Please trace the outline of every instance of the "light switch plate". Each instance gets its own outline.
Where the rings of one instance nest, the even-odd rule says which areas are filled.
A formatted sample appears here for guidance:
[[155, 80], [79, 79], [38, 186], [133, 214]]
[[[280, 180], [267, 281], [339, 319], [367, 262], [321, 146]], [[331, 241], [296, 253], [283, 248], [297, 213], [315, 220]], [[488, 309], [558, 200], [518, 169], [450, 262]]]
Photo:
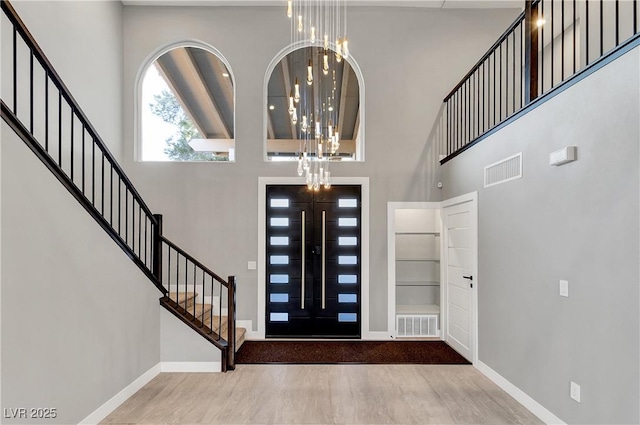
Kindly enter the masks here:
[[257, 266], [256, 262], [254, 261], [248, 261], [248, 270], [256, 270]]
[[576, 383], [572, 381], [571, 380], [570, 387], [570, 397], [575, 400], [575, 401], [580, 402], [581, 394], [581, 386]]
[[567, 280], [560, 280], [559, 283], [559, 292], [560, 296], [567, 297], [569, 297], [569, 293], [568, 282]]

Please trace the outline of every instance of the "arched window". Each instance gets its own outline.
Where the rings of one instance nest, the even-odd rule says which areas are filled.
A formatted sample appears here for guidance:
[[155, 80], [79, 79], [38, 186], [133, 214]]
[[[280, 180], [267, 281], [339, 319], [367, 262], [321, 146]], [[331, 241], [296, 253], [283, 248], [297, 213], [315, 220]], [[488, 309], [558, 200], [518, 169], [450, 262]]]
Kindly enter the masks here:
[[163, 49], [144, 69], [139, 80], [139, 142], [138, 160], [146, 161], [235, 161], [234, 118], [234, 91], [233, 76], [227, 63], [220, 54], [210, 47], [191, 43], [183, 43]]
[[[339, 147], [335, 153], [334, 160], [349, 161], [364, 161], [364, 88], [361, 71], [351, 55], [348, 60], [335, 60], [335, 53], [320, 46], [309, 46], [295, 49], [291, 45], [274, 58], [267, 70], [265, 81], [265, 160], [270, 161], [297, 160], [299, 154], [304, 148], [305, 140], [315, 137], [316, 121], [323, 128], [319, 131], [325, 136], [336, 129], [338, 130]], [[293, 95], [296, 99], [294, 104], [295, 114], [294, 120], [290, 101]], [[308, 85], [309, 72], [313, 77], [313, 82]], [[324, 149], [331, 149], [326, 142]], [[296, 85], [301, 93], [297, 96]]]

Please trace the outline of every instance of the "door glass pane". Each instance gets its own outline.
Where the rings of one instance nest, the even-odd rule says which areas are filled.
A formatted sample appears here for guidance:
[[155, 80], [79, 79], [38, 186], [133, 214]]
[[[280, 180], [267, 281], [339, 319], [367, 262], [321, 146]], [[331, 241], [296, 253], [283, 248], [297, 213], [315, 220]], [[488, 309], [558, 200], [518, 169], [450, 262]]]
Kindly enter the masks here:
[[341, 284], [353, 284], [357, 283], [357, 276], [355, 275], [338, 275], [338, 283]]
[[270, 294], [270, 302], [277, 303], [285, 303], [289, 301], [289, 295], [286, 293], [274, 293]]
[[339, 237], [338, 244], [342, 246], [353, 246], [357, 245], [357, 237]]
[[340, 293], [342, 294], [338, 294], [338, 302], [341, 303], [356, 303], [357, 301], [357, 294], [344, 294]]
[[270, 220], [270, 225], [273, 227], [285, 227], [289, 226], [289, 218], [287, 217], [271, 217]]
[[357, 313], [339, 313], [338, 316], [338, 321], [341, 322], [357, 322]]
[[338, 256], [338, 264], [345, 265], [353, 265], [357, 264], [357, 257], [355, 256]]
[[270, 244], [273, 246], [284, 246], [289, 245], [289, 237], [283, 236], [285, 237], [279, 237], [274, 236], [270, 237]]
[[339, 227], [353, 227], [357, 226], [357, 218], [351, 217], [342, 217], [344, 218], [339, 218], [338, 223]]
[[289, 206], [289, 199], [278, 198], [274, 198], [270, 200], [270, 206], [274, 208], [288, 208]]
[[338, 200], [338, 204], [339, 208], [353, 208], [357, 207], [357, 199], [353, 198], [348, 198], [346, 199], [340, 199]]
[[287, 274], [271, 274], [270, 277], [270, 283], [275, 284], [288, 284], [289, 282], [289, 275]]
[[287, 322], [288, 320], [288, 313], [284, 312], [286, 313], [270, 313], [270, 321], [275, 322]]
[[270, 264], [276, 264], [274, 265], [283, 264], [289, 264], [289, 256], [285, 255], [273, 255], [271, 256], [270, 257]]

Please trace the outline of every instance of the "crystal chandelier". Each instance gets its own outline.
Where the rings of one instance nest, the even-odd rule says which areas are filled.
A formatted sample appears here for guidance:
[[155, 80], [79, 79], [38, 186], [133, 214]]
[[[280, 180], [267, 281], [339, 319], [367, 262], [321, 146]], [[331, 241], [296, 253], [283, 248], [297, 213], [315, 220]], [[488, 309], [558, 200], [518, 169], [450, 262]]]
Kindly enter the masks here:
[[[289, 95], [289, 111], [291, 122], [297, 133], [299, 144], [297, 174], [305, 177], [305, 181], [309, 189], [318, 190], [322, 187], [330, 189], [331, 183], [330, 162], [339, 160], [338, 151], [340, 144], [338, 113], [336, 102], [337, 83], [336, 78], [336, 66], [349, 57], [349, 46], [346, 34], [347, 9], [346, 0], [287, 0], [287, 14], [291, 23], [291, 44], [296, 50], [293, 55], [303, 56], [297, 58], [307, 64], [303, 73], [300, 66], [292, 76], [292, 89]], [[304, 75], [294, 75], [302, 72]]]

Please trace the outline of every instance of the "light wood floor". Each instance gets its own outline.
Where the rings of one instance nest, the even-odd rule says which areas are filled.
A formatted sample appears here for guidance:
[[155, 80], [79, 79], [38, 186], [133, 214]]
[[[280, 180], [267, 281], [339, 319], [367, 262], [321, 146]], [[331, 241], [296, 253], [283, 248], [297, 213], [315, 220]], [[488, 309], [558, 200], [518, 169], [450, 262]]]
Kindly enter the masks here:
[[471, 366], [415, 365], [239, 365], [233, 373], [162, 373], [122, 405], [101, 423], [105, 424], [493, 424], [542, 424], [540, 420]]

